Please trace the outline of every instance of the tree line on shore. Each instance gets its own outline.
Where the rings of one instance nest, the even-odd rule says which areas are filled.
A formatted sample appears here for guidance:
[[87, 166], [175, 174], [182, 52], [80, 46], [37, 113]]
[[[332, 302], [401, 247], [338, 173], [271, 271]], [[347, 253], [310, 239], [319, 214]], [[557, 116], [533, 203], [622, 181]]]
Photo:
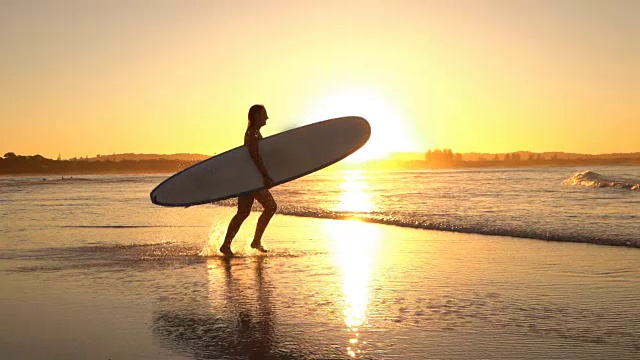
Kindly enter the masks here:
[[429, 149], [424, 155], [424, 161], [414, 161], [413, 164], [421, 164], [430, 167], [472, 167], [495, 166], [524, 166], [547, 165], [584, 165], [591, 164], [595, 165], [616, 164], [640, 164], [640, 153], [624, 154], [590, 155], [576, 156], [572, 158], [560, 158], [557, 153], [553, 153], [549, 156], [540, 153], [524, 152], [517, 152], [501, 154], [479, 155], [473, 160], [464, 160], [462, 153], [455, 153], [450, 149]]
[[75, 174], [106, 173], [158, 173], [175, 172], [197, 163], [200, 160], [164, 159], [160, 158], [139, 160], [125, 160], [113, 161], [108, 158], [101, 160], [92, 160], [75, 158], [67, 160], [63, 160], [59, 157], [55, 160], [44, 157], [40, 155], [32, 155], [24, 156], [9, 152], [4, 155], [0, 160], [0, 174]]
[[[477, 159], [472, 161], [467, 160], [463, 160], [463, 154], [459, 153], [455, 153], [450, 149], [429, 149], [425, 154], [425, 162], [433, 166], [453, 166], [473, 162], [483, 163], [492, 162], [498, 162], [515, 163], [519, 162], [536, 163], [548, 161], [557, 162], [555, 161], [561, 160], [556, 153], [547, 158], [542, 153], [528, 153], [526, 158], [519, 152], [500, 154], [493, 154], [493, 156], [486, 157], [483, 155], [479, 155]], [[581, 160], [579, 159], [562, 159], [565, 160]]]
[[606, 165], [640, 165], [640, 152], [632, 153], [591, 155], [585, 154], [571, 154], [554, 152], [550, 153], [517, 152], [498, 154], [456, 153], [449, 149], [429, 149], [423, 155], [422, 159], [401, 160], [391, 161], [384, 160], [372, 161], [365, 165], [366, 168], [375, 169], [407, 169], [462, 168], [505, 167], [550, 166], [576, 166], [583, 165], [587, 166]]

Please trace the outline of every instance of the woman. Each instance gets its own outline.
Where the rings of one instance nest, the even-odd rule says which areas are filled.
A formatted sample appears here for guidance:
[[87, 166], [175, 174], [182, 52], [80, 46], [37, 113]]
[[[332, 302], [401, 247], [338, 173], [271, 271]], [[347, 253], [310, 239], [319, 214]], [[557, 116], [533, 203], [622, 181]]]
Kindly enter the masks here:
[[259, 140], [263, 138], [260, 132], [260, 128], [265, 125], [268, 118], [266, 108], [262, 105], [254, 105], [249, 109], [248, 118], [248, 126], [244, 138], [244, 144], [248, 149], [252, 159], [263, 178], [264, 189], [245, 195], [238, 197], [238, 205], [237, 212], [230, 222], [224, 241], [219, 250], [223, 254], [227, 256], [232, 256], [231, 243], [238, 231], [244, 220], [249, 216], [254, 200], [258, 201], [264, 209], [258, 220], [253, 241], [250, 247], [262, 252], [268, 252], [261, 244], [262, 236], [270, 220], [277, 210], [277, 204], [268, 189], [273, 186], [273, 180], [269, 175], [261, 157], [259, 153]]

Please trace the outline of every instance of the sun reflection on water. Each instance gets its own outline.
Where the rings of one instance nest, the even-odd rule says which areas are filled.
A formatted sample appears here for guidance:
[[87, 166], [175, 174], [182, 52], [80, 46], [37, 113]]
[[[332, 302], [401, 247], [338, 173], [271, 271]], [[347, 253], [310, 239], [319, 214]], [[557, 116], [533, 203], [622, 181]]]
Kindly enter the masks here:
[[[363, 355], [366, 342], [363, 337], [362, 330], [368, 325], [366, 316], [369, 299], [369, 287], [371, 268], [373, 263], [374, 251], [379, 240], [379, 234], [376, 227], [356, 220], [344, 220], [327, 222], [327, 228], [335, 247], [336, 260], [342, 271], [343, 277], [343, 294], [345, 302], [344, 321], [349, 333], [349, 337], [346, 347], [347, 354], [351, 357], [359, 357]], [[365, 192], [367, 185], [358, 171], [357, 173], [348, 173], [341, 187], [344, 191], [341, 196], [338, 208], [344, 211], [369, 211], [373, 208], [369, 194]]]
[[344, 180], [340, 187], [343, 191], [340, 196], [339, 202], [336, 207], [336, 211], [351, 212], [369, 212], [373, 211], [373, 204], [371, 198], [371, 194], [367, 191], [369, 187], [365, 180], [362, 170], [351, 170], [345, 172]]

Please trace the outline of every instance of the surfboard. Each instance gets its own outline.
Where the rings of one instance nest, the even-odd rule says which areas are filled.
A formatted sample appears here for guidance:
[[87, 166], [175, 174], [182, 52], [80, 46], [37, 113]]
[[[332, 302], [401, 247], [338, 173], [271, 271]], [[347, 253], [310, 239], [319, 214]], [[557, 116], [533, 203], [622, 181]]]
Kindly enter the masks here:
[[[274, 186], [288, 182], [322, 169], [343, 159], [362, 147], [370, 137], [371, 129], [367, 119], [355, 116], [349, 116], [326, 120], [292, 129], [261, 139], [259, 143], [259, 151], [268, 172], [274, 181]], [[262, 176], [251, 158], [247, 147], [243, 145], [212, 157], [183, 170], [166, 179], [151, 191], [150, 195], [152, 203], [164, 206], [191, 206], [209, 203], [247, 194], [264, 188]]]

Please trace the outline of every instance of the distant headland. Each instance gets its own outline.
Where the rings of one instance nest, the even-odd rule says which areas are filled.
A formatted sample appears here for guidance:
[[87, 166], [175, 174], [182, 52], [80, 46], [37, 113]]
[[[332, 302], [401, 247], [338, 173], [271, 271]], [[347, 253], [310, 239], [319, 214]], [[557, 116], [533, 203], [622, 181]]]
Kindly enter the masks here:
[[[410, 170], [452, 168], [513, 167], [564, 166], [631, 165], [640, 165], [640, 152], [603, 154], [585, 154], [558, 152], [548, 152], [538, 153], [523, 151], [508, 153], [455, 153], [448, 149], [433, 149], [423, 153], [405, 152], [391, 153], [387, 159], [371, 160], [359, 163], [338, 163], [337, 167], [385, 170]], [[19, 155], [8, 151], [0, 160], [0, 174], [7, 175], [51, 174], [90, 174], [123, 173], [131, 174], [142, 173], [169, 173], [176, 172], [212, 156], [200, 154], [136, 154], [130, 153], [106, 155], [98, 155], [94, 157], [63, 159], [51, 159], [38, 155]]]

